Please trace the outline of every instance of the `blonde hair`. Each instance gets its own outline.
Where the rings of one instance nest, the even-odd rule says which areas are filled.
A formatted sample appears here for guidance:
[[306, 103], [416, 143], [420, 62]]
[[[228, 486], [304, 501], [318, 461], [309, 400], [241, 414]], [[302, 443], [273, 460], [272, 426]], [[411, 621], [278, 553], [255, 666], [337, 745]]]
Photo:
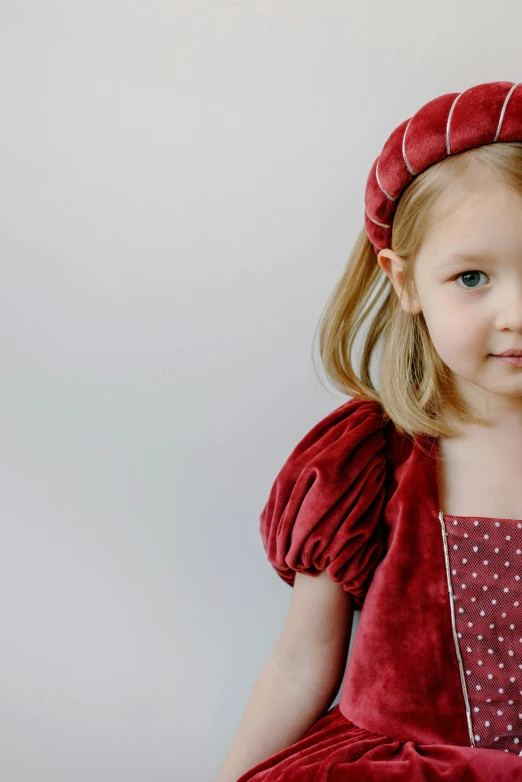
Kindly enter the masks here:
[[[402, 434], [456, 437], [460, 433], [449, 421], [456, 421], [458, 425], [476, 424], [486, 426], [487, 420], [472, 414], [458, 392], [452, 371], [442, 360], [433, 346], [423, 314], [410, 314], [405, 311], [391, 282], [379, 265], [375, 251], [363, 226], [359, 234], [342, 275], [329, 298], [320, 318], [314, 338], [319, 334], [319, 352], [326, 375], [335, 388], [348, 395], [379, 401], [385, 414]], [[415, 291], [414, 268], [423, 240], [431, 226], [430, 215], [449, 207], [465, 192], [467, 172], [485, 167], [496, 175], [499, 181], [522, 197], [522, 142], [509, 142], [480, 146], [448, 157], [419, 174], [406, 189], [400, 198], [394, 215], [391, 248], [403, 259], [405, 268], [404, 287], [410, 294]], [[370, 324], [363, 345], [359, 378], [354, 368], [352, 349], [366, 319]], [[382, 336], [379, 376], [380, 391], [375, 390], [370, 374], [371, 359]], [[375, 301], [382, 296], [384, 300], [374, 309]]]

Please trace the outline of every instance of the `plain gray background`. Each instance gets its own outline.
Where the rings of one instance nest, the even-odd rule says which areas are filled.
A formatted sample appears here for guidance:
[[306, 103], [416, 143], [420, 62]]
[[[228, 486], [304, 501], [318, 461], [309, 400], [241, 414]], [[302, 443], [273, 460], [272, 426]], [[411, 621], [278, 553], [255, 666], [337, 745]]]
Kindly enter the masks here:
[[0, 777], [9, 782], [212, 782], [232, 741], [252, 687], [281, 630], [292, 593], [266, 562], [257, 522], [278, 469], [304, 434], [346, 398], [320, 385], [311, 366], [311, 346], [317, 322], [363, 222], [365, 181], [391, 131], [432, 98], [486, 81], [520, 81], [520, 3], [382, 1], [358, 4], [337, 0], [241, 2], [85, 0], [0, 1], [1, 198], [0, 697]]

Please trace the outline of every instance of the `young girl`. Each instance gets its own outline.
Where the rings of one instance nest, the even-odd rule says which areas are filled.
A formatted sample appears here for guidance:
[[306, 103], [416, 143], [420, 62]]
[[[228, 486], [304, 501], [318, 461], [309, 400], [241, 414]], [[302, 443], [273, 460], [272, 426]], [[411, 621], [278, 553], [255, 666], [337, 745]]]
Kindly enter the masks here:
[[[322, 361], [333, 384], [351, 397], [314, 426], [299, 442], [278, 473], [261, 516], [260, 531], [268, 559], [281, 578], [295, 589], [282, 635], [255, 686], [236, 738], [215, 782], [373, 782], [378, 780], [489, 781], [522, 779], [522, 84], [492, 82], [435, 98], [392, 132], [370, 172], [365, 193], [365, 223], [345, 270], [323, 314], [320, 336]], [[370, 316], [359, 376], [354, 369], [351, 352], [355, 336]], [[381, 337], [379, 393], [370, 379], [370, 360]], [[354, 644], [345, 670], [353, 608], [362, 610]], [[340, 704], [330, 707], [342, 680]]]

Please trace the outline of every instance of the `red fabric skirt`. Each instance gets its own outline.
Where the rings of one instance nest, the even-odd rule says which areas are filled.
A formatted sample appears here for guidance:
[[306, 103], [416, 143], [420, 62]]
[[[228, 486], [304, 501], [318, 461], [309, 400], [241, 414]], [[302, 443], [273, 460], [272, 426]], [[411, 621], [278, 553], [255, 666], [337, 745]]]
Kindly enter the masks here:
[[359, 728], [342, 715], [337, 704], [315, 723], [300, 740], [262, 762], [241, 776], [236, 782], [386, 782], [390, 781], [427, 782], [495, 782], [522, 781], [522, 757], [502, 750], [484, 749], [447, 744], [417, 744], [411, 741], [403, 742]]

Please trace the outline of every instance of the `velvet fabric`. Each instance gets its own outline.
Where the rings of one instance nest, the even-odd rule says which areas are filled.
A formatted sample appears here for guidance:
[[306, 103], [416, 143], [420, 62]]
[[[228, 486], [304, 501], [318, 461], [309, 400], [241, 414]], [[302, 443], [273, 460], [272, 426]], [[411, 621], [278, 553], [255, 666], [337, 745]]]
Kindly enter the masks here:
[[279, 471], [260, 518], [260, 533], [270, 564], [286, 583], [293, 585], [296, 571], [314, 573], [324, 570], [352, 596], [362, 613], [343, 682], [340, 703], [322, 715], [300, 740], [244, 774], [237, 782], [286, 782], [376, 780], [478, 780], [522, 780], [522, 758], [514, 753], [471, 746], [463, 691], [453, 633], [439, 501], [436, 440], [427, 436], [411, 437], [400, 435], [377, 402], [354, 397], [326, 416], [298, 444]]
[[398, 201], [404, 191], [417, 175], [448, 156], [478, 146], [522, 140], [522, 84], [505, 81], [496, 81], [473, 86], [461, 93], [448, 93], [435, 98], [424, 105], [410, 118], [399, 125], [390, 135], [370, 171], [367, 181], [365, 195], [365, 226], [368, 235], [377, 255], [381, 249], [392, 246], [392, 224]]
[[259, 764], [240, 777], [236, 782], [518, 782], [521, 778], [522, 758], [505, 752], [444, 744], [418, 745], [411, 741], [404, 742], [359, 728], [345, 718], [336, 705], [317, 721], [301, 740]]

